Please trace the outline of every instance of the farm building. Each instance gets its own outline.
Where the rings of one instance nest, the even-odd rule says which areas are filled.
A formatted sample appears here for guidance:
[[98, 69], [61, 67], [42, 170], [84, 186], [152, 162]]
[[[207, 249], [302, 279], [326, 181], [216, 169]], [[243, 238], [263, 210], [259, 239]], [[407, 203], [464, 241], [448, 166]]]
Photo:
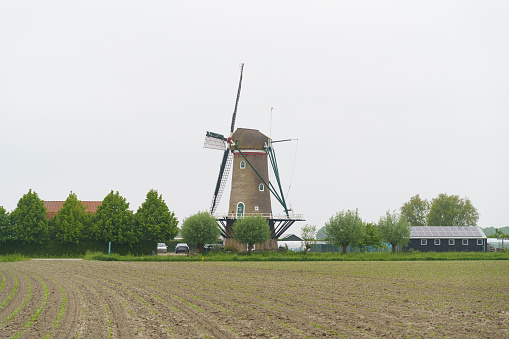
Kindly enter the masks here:
[[295, 251], [300, 251], [303, 249], [302, 240], [301, 238], [293, 234], [288, 235], [281, 237], [283, 238], [278, 239], [278, 244], [279, 248], [284, 247], [288, 247], [288, 249]]
[[280, 241], [296, 241], [301, 242], [302, 240], [301, 238], [293, 234], [291, 234], [286, 236], [285, 236], [280, 239]]
[[436, 252], [461, 251], [467, 251], [486, 252], [487, 246], [487, 238], [480, 227], [445, 226], [412, 226], [410, 230], [410, 240], [407, 247], [408, 250], [417, 250], [423, 252], [433, 251]]
[[[62, 208], [65, 201], [44, 201], [44, 206], [46, 207], [47, 211], [46, 218], [49, 219], [53, 218], [53, 216], [57, 214], [60, 209]], [[102, 201], [82, 201], [82, 203], [85, 207], [87, 212], [94, 214], [96, 212], [98, 207], [102, 204]]]

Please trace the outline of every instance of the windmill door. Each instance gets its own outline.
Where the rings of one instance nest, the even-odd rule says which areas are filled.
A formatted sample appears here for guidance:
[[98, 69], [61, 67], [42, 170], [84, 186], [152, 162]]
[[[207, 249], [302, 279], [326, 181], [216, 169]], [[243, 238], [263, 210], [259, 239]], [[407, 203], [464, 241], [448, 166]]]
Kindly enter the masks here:
[[239, 204], [238, 202], [237, 209], [237, 218], [240, 218], [244, 216], [244, 203], [240, 202]]

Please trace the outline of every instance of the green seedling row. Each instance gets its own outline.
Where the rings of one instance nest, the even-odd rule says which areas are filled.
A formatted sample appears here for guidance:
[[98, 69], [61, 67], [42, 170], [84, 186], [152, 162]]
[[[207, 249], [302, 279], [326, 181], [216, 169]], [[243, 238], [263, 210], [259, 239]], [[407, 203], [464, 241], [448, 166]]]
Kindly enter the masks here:
[[0, 328], [5, 327], [6, 323], [13, 319], [28, 301], [31, 297], [32, 293], [32, 284], [30, 280], [26, 275], [22, 274], [21, 275], [27, 280], [28, 284], [28, 293], [24, 300], [23, 301], [20, 306], [13, 311], [1, 324], [0, 322]]
[[12, 289], [10, 293], [6, 298], [0, 305], [0, 309], [4, 307], [12, 298], [16, 292], [18, 287], [18, 279], [16, 275], [11, 274], [14, 278], [14, 284]]
[[39, 276], [35, 275], [32, 275], [42, 284], [44, 292], [44, 297], [43, 301], [39, 307], [33, 314], [30, 318], [24, 325], [24, 329], [22, 329], [16, 333], [12, 336], [11, 335], [11, 339], [16, 339], [27, 329], [31, 327], [33, 323], [37, 320], [40, 314], [43, 310], [46, 304], [49, 297], [49, 292], [46, 284]]

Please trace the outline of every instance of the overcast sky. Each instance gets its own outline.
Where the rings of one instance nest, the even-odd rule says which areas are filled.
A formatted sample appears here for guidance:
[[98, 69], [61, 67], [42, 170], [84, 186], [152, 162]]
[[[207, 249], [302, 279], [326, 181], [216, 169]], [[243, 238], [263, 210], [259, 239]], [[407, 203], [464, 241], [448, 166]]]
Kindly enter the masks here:
[[[396, 210], [414, 194], [430, 200], [442, 192], [470, 198], [480, 214], [479, 226], [509, 226], [509, 2], [501, 1], [79, 1], [0, 1], [0, 203], [10, 212], [29, 189], [35, 190], [43, 200], [65, 200], [71, 190], [82, 200], [101, 200], [112, 190], [121, 192], [135, 212], [151, 189], [157, 189], [180, 221], [192, 214], [209, 209], [222, 152], [202, 148], [206, 130], [228, 135], [237, 90], [240, 62], [246, 63], [236, 127], [255, 128], [268, 135], [270, 130], [270, 110], [273, 106], [272, 135], [274, 139], [298, 138], [298, 142], [276, 144], [281, 178], [294, 212], [304, 214], [306, 222], [295, 224], [288, 232], [298, 234], [305, 223], [321, 226], [337, 211], [358, 208], [362, 219], [375, 222], [388, 210]], [[216, 212], [227, 213], [229, 185]], [[282, 209], [273, 198], [273, 212], [280, 213]]]

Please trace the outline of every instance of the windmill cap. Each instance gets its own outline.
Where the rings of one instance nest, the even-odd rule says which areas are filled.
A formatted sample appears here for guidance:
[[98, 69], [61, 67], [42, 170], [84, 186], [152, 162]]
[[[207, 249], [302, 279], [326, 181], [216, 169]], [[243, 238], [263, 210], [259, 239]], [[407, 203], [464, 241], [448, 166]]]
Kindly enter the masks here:
[[269, 138], [267, 136], [255, 129], [238, 128], [233, 134], [231, 138], [234, 143], [238, 142], [237, 146], [240, 149], [246, 149], [263, 150], [266, 143], [268, 143]]

